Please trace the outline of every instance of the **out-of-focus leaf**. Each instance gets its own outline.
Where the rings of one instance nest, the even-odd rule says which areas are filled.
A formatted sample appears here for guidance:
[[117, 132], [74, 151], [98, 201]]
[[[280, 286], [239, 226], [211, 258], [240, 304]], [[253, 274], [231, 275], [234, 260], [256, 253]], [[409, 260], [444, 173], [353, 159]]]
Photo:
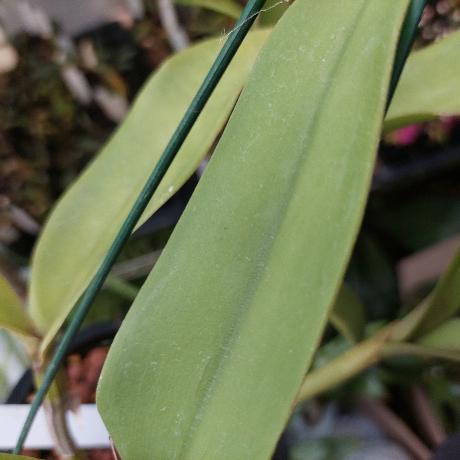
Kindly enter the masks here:
[[[96, 271], [122, 223], [198, 88], [222, 45], [219, 40], [210, 40], [189, 48], [169, 59], [149, 81], [139, 95], [129, 115], [105, 148], [70, 188], [53, 212], [41, 236], [33, 258], [30, 298], [32, 316], [42, 333], [46, 334], [43, 344], [44, 349], [49, 344]], [[208, 151], [225, 122], [245, 81], [258, 50], [267, 37], [268, 31], [250, 33], [197, 122], [154, 196], [140, 222], [142, 223], [180, 188], [192, 174]]]
[[460, 31], [451, 34], [438, 42], [419, 51], [412, 53], [407, 62], [385, 121], [385, 131], [389, 131], [408, 124], [424, 121], [440, 116], [455, 115], [460, 113]]
[[[355, 394], [366, 395], [370, 397], [383, 397], [386, 393], [384, 383], [383, 385], [381, 374], [382, 372], [380, 368], [373, 368], [365, 370], [358, 375], [347, 375], [347, 378], [354, 378], [348, 385], [343, 385], [337, 387], [335, 391], [330, 393], [330, 397], [337, 398], [348, 397]], [[333, 360], [352, 348], [353, 344], [348, 340], [339, 335], [330, 340], [319, 348], [316, 353], [311, 367], [309, 372], [312, 373], [328, 364]], [[367, 334], [371, 332], [368, 329]], [[359, 371], [363, 370], [359, 367]], [[371, 326], [369, 329], [374, 329]], [[310, 376], [307, 373], [307, 378]]]
[[365, 341], [358, 344], [328, 362], [324, 365], [314, 370], [307, 375], [296, 398], [298, 402], [303, 402], [315, 396], [340, 384], [363, 371], [380, 360], [382, 351], [391, 335], [391, 327], [386, 327]]
[[460, 249], [455, 255], [446, 272], [439, 281], [431, 294], [409, 314], [402, 320], [398, 324], [394, 332], [394, 339], [399, 341], [411, 339], [412, 337], [419, 338], [427, 334], [442, 324], [456, 313], [460, 308]]
[[8, 282], [1, 274], [0, 277], [0, 327], [2, 327], [25, 336], [38, 337], [32, 320], [24, 307], [22, 302]]
[[383, 2], [379, 0], [297, 0], [280, 20], [259, 57], [254, 70], [205, 173], [155, 268], [142, 288], [112, 346], [98, 388], [98, 407], [122, 458], [237, 459], [267, 460], [290, 414], [292, 402], [315, 351], [340, 284], [361, 221], [373, 169], [396, 44], [408, 1]]
[[365, 321], [365, 315], [364, 308], [359, 299], [352, 290], [352, 289], [345, 285], [343, 285], [339, 292], [329, 317], [329, 320], [334, 327], [347, 339], [352, 342], [357, 342], [362, 339], [364, 333]]
[[242, 7], [236, 1], [232, 0], [174, 0], [177, 4], [181, 5], [192, 6], [198, 7], [205, 8], [224, 14], [233, 18], [238, 19], [242, 11]]
[[331, 361], [350, 349], [353, 345], [346, 339], [340, 335], [338, 335], [320, 347], [315, 354], [315, 356], [311, 366], [310, 372], [319, 368], [323, 367]]
[[382, 352], [382, 355], [387, 358], [391, 358], [405, 356], [414, 356], [426, 359], [440, 359], [445, 360], [460, 361], [460, 353], [454, 350], [435, 348], [416, 343], [388, 343]]
[[435, 358], [460, 361], [460, 353], [447, 338], [444, 348], [431, 346], [430, 339], [423, 339], [415, 343], [397, 342], [397, 332], [401, 332], [398, 328], [404, 319], [388, 325], [374, 333], [366, 340], [350, 348], [342, 341], [335, 339], [320, 349], [315, 360], [315, 365], [306, 377], [297, 396], [297, 402], [301, 403], [335, 387], [342, 384], [361, 373], [384, 358], [390, 358], [406, 356], [415, 356], [423, 358]]
[[416, 342], [417, 344], [434, 349], [454, 352], [458, 354], [460, 361], [460, 318], [455, 318], [448, 321], [436, 328], [426, 335], [419, 338]]

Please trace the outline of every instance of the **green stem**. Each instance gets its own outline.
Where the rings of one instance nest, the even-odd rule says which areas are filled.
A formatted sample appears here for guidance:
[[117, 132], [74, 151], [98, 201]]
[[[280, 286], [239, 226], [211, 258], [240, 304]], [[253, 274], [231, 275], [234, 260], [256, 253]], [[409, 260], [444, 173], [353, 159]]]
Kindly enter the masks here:
[[338, 385], [348, 380], [376, 363], [380, 360], [382, 351], [391, 332], [391, 328], [387, 327], [376, 334], [372, 337], [357, 345], [331, 361], [322, 367], [308, 373], [297, 395], [296, 404], [301, 403]]
[[401, 356], [413, 356], [428, 359], [438, 358], [443, 360], [460, 361], [460, 353], [450, 350], [437, 349], [432, 347], [425, 346], [412, 343], [388, 343], [382, 350], [382, 358], [389, 358]]
[[92, 303], [108, 275], [111, 268], [129, 237], [147, 205], [205, 105], [218, 83], [264, 4], [264, 0], [249, 0], [235, 28], [230, 34], [209, 72], [190, 105], [149, 178], [146, 183], [112, 244], [101, 265], [76, 307], [73, 313], [68, 325], [44, 375], [42, 383], [36, 394], [14, 450], [16, 455], [21, 451], [37, 412], [66, 354], [68, 348], [87, 314]]
[[66, 418], [67, 403], [65, 393], [65, 382], [61, 370], [57, 377], [53, 382], [43, 404], [45, 415], [59, 458], [72, 460], [77, 458], [77, 448], [70, 434]]
[[460, 354], [453, 351], [437, 349], [412, 343], [405, 343], [391, 342], [396, 322], [386, 327], [373, 336], [350, 349], [322, 367], [307, 374], [297, 396], [297, 403], [301, 403], [335, 387], [356, 376], [363, 371], [385, 359], [406, 356], [413, 356], [425, 359], [440, 359], [456, 361], [460, 361]]

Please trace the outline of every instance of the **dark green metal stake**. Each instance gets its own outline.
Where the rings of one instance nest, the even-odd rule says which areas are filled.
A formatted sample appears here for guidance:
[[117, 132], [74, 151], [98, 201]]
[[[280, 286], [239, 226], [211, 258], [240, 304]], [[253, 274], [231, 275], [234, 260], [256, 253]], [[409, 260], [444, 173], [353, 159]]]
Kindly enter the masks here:
[[[89, 310], [93, 301], [107, 277], [112, 266], [158, 186], [212, 93], [232, 59], [264, 4], [266, 0], [249, 0], [234, 30], [229, 34], [228, 38], [205, 79], [155, 167], [112, 244], [100, 267], [74, 310], [68, 325], [44, 375], [42, 382], [35, 396], [13, 453], [20, 454], [35, 417], [57, 373], [71, 343]], [[420, 18], [427, 0], [412, 0], [411, 5], [402, 32], [394, 68], [389, 99], [391, 99], [412, 45]]]
[[13, 453], [20, 454], [34, 419], [57, 373], [71, 343], [86, 316], [93, 301], [105, 281], [112, 266], [158, 186], [218, 83], [264, 4], [266, 0], [249, 0], [235, 28], [229, 35], [223, 47], [185, 114], [137, 199], [97, 272], [75, 308], [68, 325], [45, 373], [41, 384], [35, 396]]

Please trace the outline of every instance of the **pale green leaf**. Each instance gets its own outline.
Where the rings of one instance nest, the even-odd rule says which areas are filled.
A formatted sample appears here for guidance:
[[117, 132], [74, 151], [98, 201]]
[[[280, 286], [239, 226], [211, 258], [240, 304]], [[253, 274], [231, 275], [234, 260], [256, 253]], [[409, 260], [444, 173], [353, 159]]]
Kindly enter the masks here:
[[453, 352], [458, 354], [458, 358], [460, 361], [460, 318], [455, 318], [446, 322], [417, 340], [416, 344], [434, 349]]
[[147, 458], [267, 460], [290, 414], [291, 406], [324, 329], [330, 307], [339, 288], [362, 217], [374, 164], [398, 33], [408, 2], [404, 0], [385, 2], [378, 0], [296, 0], [278, 23], [261, 55], [206, 171], [155, 268], [141, 290], [113, 344], [99, 384], [98, 406], [123, 460]]
[[[141, 92], [127, 118], [107, 145], [80, 177], [70, 188], [54, 210], [42, 234], [33, 258], [31, 288], [30, 292], [31, 314], [42, 332], [47, 334], [43, 344], [43, 349], [49, 344], [96, 271], [145, 182], [212, 63], [222, 43], [216, 39], [191, 47], [168, 60], [150, 80]], [[258, 50], [269, 33], [265, 31], [258, 31], [250, 34], [213, 95], [151, 201], [140, 222], [144, 221], [176, 192], [192, 174], [215, 140], [232, 108], [250, 69]]]
[[174, 0], [176, 4], [182, 5], [198, 7], [205, 8], [224, 14], [238, 20], [242, 10], [242, 8], [240, 4], [233, 0]]
[[35, 337], [37, 336], [32, 319], [29, 316], [21, 300], [5, 278], [0, 274], [0, 327], [22, 335]]
[[388, 131], [412, 123], [429, 120], [439, 116], [456, 115], [460, 113], [460, 31], [457, 31], [436, 43], [421, 50], [412, 53], [406, 65], [396, 91], [385, 122], [385, 130]]
[[365, 312], [364, 307], [352, 289], [344, 284], [340, 290], [329, 317], [329, 320], [336, 330], [345, 338], [352, 342], [358, 342], [363, 338], [365, 325]]

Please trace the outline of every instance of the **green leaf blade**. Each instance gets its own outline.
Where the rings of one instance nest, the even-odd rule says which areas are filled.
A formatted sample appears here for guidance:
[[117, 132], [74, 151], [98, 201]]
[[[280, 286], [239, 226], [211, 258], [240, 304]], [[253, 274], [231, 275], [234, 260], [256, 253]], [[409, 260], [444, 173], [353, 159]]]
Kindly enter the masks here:
[[[145, 182], [151, 169], [158, 159], [213, 61], [221, 43], [216, 39], [191, 47], [167, 61], [141, 91], [129, 115], [104, 149], [70, 188], [51, 215], [38, 244], [33, 259], [30, 300], [32, 316], [46, 337], [43, 344], [44, 349], [48, 346], [96, 271], [117, 232]], [[140, 221], [139, 226], [173, 195], [193, 173], [219, 133], [231, 110], [251, 67], [258, 50], [268, 35], [268, 31], [259, 31], [250, 34], [238, 53], [158, 189]]]
[[385, 122], [385, 131], [390, 131], [408, 124], [426, 121], [441, 116], [452, 116], [460, 113], [460, 31], [457, 31], [436, 43], [412, 54], [408, 60], [397, 88]]
[[38, 336], [32, 320], [24, 307], [23, 303], [5, 278], [0, 275], [0, 327], [4, 328], [10, 331], [29, 337], [36, 337]]
[[[111, 349], [98, 389], [98, 407], [123, 458], [240, 459], [267, 460], [289, 415], [292, 402], [317, 345], [343, 274], [362, 216], [381, 127], [393, 57], [407, 1], [388, 2], [347, 0], [342, 2], [297, 0], [281, 19], [261, 55], [208, 168], [164, 252], [133, 305]], [[357, 117], [350, 117], [348, 107], [352, 106]]]

